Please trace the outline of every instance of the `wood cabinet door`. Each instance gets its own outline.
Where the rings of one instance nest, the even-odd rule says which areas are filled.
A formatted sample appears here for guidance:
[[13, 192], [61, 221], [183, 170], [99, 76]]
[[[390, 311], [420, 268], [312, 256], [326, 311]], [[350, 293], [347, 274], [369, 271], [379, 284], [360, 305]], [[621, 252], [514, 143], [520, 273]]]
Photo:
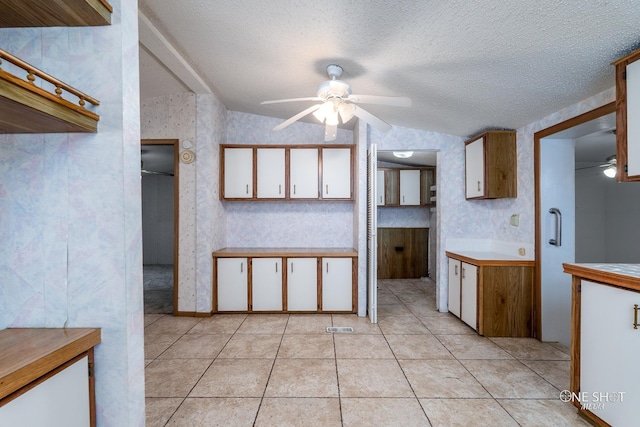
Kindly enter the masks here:
[[282, 258], [252, 258], [252, 289], [252, 298], [251, 307], [252, 311], [283, 311], [283, 306], [282, 298], [283, 292], [283, 283]]
[[473, 265], [462, 262], [461, 267], [461, 310], [460, 319], [477, 331], [477, 295], [478, 273], [478, 267]]
[[[619, 289], [614, 287], [581, 280], [580, 351], [580, 392], [586, 393], [590, 400], [582, 403], [593, 403], [595, 407], [590, 411], [612, 426], [636, 426], [640, 417], [640, 386], [637, 375], [637, 361], [640, 354], [640, 329], [634, 329], [634, 304], [640, 305], [640, 293]], [[621, 400], [614, 400], [613, 393], [625, 392]], [[606, 395], [606, 400], [594, 401], [593, 392], [599, 397]]]
[[351, 167], [351, 148], [322, 148], [322, 199], [349, 199], [352, 197], [351, 186], [351, 180], [352, 176]]
[[352, 258], [322, 258], [322, 311], [352, 311], [352, 286], [353, 282], [352, 269]]
[[420, 205], [420, 170], [400, 170], [400, 205]]
[[292, 148], [290, 151], [290, 191], [289, 189], [290, 198], [295, 199], [299, 198], [304, 199], [319, 199], [318, 148]]
[[460, 261], [449, 258], [448, 263], [448, 311], [460, 318], [461, 287], [461, 263]]
[[385, 170], [377, 170], [376, 173], [376, 206], [385, 206]]
[[482, 197], [485, 193], [484, 189], [485, 185], [484, 178], [484, 137], [465, 145], [465, 171], [466, 193], [466, 198], [471, 198]]
[[253, 148], [224, 148], [224, 198], [253, 198]]
[[289, 258], [287, 261], [287, 311], [317, 311], [318, 307], [317, 294], [318, 296], [317, 263], [317, 258]]
[[248, 311], [248, 267], [247, 258], [217, 258], [217, 299], [218, 311]]
[[257, 198], [285, 198], [285, 150], [282, 148], [258, 148], [256, 151], [257, 173]]
[[395, 169], [391, 169], [389, 170], [385, 170], [385, 206], [396, 206], [400, 204], [400, 186], [399, 182], [400, 178], [399, 170]]

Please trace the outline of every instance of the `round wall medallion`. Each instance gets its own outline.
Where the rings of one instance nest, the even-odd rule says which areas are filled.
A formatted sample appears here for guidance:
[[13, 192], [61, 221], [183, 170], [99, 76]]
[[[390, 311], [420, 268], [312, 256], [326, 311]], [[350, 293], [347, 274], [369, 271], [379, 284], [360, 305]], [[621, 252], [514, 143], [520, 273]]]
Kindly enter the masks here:
[[188, 164], [192, 163], [195, 159], [195, 154], [190, 150], [185, 150], [180, 154], [180, 158], [183, 163]]

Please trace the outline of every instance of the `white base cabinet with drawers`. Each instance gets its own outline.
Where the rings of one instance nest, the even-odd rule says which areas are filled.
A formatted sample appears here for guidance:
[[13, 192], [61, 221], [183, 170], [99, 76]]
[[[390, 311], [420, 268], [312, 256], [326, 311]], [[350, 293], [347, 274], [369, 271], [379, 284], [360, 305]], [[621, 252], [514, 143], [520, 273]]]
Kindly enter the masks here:
[[246, 250], [239, 248], [228, 248], [213, 253], [214, 263], [214, 274], [213, 281], [214, 297], [213, 312], [355, 312], [357, 304], [355, 288], [357, 284], [356, 262], [357, 255], [354, 249], [295, 249], [291, 250], [259, 249]]

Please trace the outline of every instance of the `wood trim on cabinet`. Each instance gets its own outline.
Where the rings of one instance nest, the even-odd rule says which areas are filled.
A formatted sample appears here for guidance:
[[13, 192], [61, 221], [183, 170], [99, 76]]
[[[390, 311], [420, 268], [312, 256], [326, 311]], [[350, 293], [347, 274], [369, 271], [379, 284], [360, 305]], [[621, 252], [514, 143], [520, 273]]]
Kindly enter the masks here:
[[542, 241], [541, 232], [541, 190], [540, 177], [541, 173], [540, 156], [540, 140], [559, 132], [590, 121], [616, 111], [616, 103], [612, 102], [572, 118], [534, 133], [534, 176], [535, 198], [534, 204], [535, 208], [535, 264], [533, 313], [534, 321], [533, 337], [541, 339], [542, 324], [541, 311], [542, 307], [541, 278], [542, 269], [541, 260]]
[[322, 313], [323, 309], [323, 303], [322, 296], [323, 288], [322, 286], [323, 280], [322, 257], [317, 257], [317, 311]]
[[[580, 393], [580, 358], [581, 336], [581, 278], [572, 275], [572, 294], [571, 327], [571, 346], [570, 353], [571, 357], [570, 366], [570, 391], [576, 393]], [[579, 409], [581, 404], [576, 400], [572, 400], [572, 404]]]
[[357, 310], [358, 295], [357, 288], [358, 266], [358, 259], [354, 257], [352, 260], [352, 312], [356, 312]]
[[447, 251], [445, 253], [447, 257], [471, 264], [478, 266], [528, 266], [530, 267], [535, 265], [535, 260], [519, 259], [510, 259], [506, 260], [494, 259], [479, 259], [453, 252]]
[[637, 50], [612, 63], [615, 67], [616, 85], [616, 99], [615, 103], [616, 107], [616, 167], [617, 171], [616, 178], [617, 182], [629, 182], [640, 181], [640, 175], [633, 176], [629, 176], [625, 169], [628, 163], [627, 116], [627, 96], [626, 67], [630, 64], [640, 59], [640, 50]]

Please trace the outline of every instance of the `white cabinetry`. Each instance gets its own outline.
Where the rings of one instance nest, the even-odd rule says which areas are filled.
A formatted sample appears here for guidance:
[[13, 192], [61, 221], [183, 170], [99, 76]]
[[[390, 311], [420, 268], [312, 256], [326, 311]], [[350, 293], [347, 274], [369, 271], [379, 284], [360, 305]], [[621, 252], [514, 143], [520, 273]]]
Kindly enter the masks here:
[[217, 301], [218, 311], [248, 311], [248, 276], [247, 271], [248, 269], [247, 258], [219, 258], [217, 261]]
[[420, 170], [400, 170], [400, 205], [420, 205]]
[[322, 199], [347, 199], [351, 198], [351, 148], [322, 148]]
[[478, 329], [477, 318], [477, 278], [478, 269], [476, 266], [462, 262], [461, 267], [461, 312], [460, 319], [476, 330]]
[[379, 206], [385, 206], [385, 170], [377, 170], [376, 173], [376, 204]]
[[627, 92], [626, 96], [627, 108], [627, 176], [640, 178], [640, 124], [637, 118], [640, 114], [640, 61], [636, 61], [627, 65], [626, 70], [626, 78]]
[[461, 281], [460, 277], [461, 265], [460, 261], [449, 258], [448, 261], [448, 311], [460, 318], [461, 286]]
[[616, 179], [620, 182], [629, 181], [640, 181], [640, 124], [638, 120], [640, 113], [640, 50], [635, 50], [612, 64], [616, 66], [616, 149], [617, 171]]
[[282, 148], [259, 148], [256, 150], [257, 170], [257, 198], [285, 198], [285, 150]]
[[224, 148], [224, 181], [223, 194], [224, 198], [253, 198], [253, 148]]
[[466, 198], [474, 198], [484, 196], [484, 153], [483, 138], [479, 138], [465, 146], [466, 185]]
[[[594, 405], [590, 408], [591, 412], [610, 425], [618, 427], [637, 426], [640, 419], [640, 386], [637, 375], [638, 354], [640, 356], [640, 329], [634, 329], [634, 304], [640, 305], [640, 293], [582, 280], [581, 284], [580, 347], [579, 355], [580, 365], [580, 392], [586, 394]], [[613, 393], [625, 392], [621, 400], [614, 401]], [[607, 400], [594, 401], [594, 392], [598, 397], [607, 394]]]
[[319, 197], [318, 149], [316, 148], [292, 148], [290, 151], [290, 198], [315, 199]]
[[253, 311], [280, 311], [283, 309], [282, 296], [282, 258], [252, 258], [252, 302], [251, 306]]
[[317, 298], [318, 292], [317, 269], [317, 258], [289, 258], [287, 261], [287, 309], [290, 311], [317, 311], [318, 307], [318, 302]]
[[90, 427], [90, 401], [88, 371], [88, 358], [86, 356], [16, 398], [0, 408], [0, 427], [31, 426], [47, 426], [52, 425], [70, 427]]
[[352, 258], [322, 258], [322, 311], [351, 311], [353, 307], [352, 302], [353, 277]]

